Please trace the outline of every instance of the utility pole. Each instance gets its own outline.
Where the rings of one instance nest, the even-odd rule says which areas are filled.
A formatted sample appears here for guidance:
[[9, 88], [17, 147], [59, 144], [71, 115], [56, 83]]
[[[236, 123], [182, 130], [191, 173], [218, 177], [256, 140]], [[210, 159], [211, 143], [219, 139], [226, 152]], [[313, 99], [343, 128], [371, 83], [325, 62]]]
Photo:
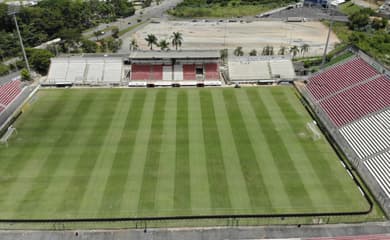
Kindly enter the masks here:
[[16, 28], [20, 43], [23, 55], [26, 65], [26, 67], [29, 73], [31, 73], [31, 72], [27, 56], [24, 48], [23, 41], [21, 36], [20, 31], [17, 20], [16, 15], [19, 11], [19, 6], [15, 5], [9, 5], [8, 10], [8, 15], [12, 15], [13, 17], [14, 23], [15, 21]]
[[329, 0], [327, 2], [327, 6], [330, 17], [330, 22], [328, 31], [327, 38], [324, 50], [323, 57], [322, 61], [321, 68], [323, 68], [326, 61], [327, 50], [329, 42], [330, 36], [332, 29], [333, 25], [333, 21], [332, 12], [329, 4]]

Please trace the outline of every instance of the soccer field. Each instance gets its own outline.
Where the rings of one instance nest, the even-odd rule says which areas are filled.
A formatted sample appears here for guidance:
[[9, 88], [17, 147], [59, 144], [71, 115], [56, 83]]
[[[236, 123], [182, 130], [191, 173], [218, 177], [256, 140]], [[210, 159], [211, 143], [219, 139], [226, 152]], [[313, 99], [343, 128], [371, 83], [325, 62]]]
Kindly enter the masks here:
[[337, 156], [324, 137], [317, 139], [313, 138], [314, 133], [306, 126], [312, 120], [290, 87], [263, 87], [259, 88], [153, 89], [52, 89], [40, 90], [31, 106], [16, 122], [17, 134], [10, 139], [8, 148], [0, 145], [0, 217], [18, 219], [136, 217], [230, 214], [304, 213], [364, 211], [370, 207], [340, 163]]

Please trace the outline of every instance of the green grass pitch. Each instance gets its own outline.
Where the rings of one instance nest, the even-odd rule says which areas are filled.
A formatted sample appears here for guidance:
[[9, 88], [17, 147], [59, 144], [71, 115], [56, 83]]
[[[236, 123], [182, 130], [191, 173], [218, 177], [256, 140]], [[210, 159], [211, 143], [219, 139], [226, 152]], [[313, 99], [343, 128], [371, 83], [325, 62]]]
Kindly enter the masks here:
[[301, 213], [360, 211], [368, 209], [368, 204], [340, 163], [337, 156], [324, 137], [314, 140], [313, 133], [305, 126], [312, 120], [295, 95], [293, 88], [286, 87], [234, 88], [179, 89], [55, 89], [41, 90], [29, 109], [14, 124], [19, 132], [10, 139], [8, 147], [0, 146], [0, 217], [19, 219], [131, 217], [230, 214]]

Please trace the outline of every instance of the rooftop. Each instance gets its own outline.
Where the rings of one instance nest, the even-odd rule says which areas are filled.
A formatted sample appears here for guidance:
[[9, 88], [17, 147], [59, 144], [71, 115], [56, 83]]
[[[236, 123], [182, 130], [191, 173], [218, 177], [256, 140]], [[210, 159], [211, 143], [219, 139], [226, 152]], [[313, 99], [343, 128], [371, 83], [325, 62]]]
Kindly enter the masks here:
[[171, 50], [173, 51], [136, 51], [131, 53], [129, 57], [131, 59], [170, 59], [174, 58], [179, 59], [200, 58], [220, 58], [220, 54], [219, 51], [215, 50], [199, 50], [195, 51], [189, 50], [183, 50], [177, 51]]

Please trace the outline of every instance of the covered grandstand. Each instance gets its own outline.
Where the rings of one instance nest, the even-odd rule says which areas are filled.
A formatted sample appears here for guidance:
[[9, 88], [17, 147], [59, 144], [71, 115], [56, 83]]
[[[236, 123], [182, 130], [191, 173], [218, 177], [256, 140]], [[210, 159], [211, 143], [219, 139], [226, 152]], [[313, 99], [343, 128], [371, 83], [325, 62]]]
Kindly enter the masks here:
[[362, 52], [335, 65], [318, 72], [309, 78], [304, 93], [308, 101], [338, 144], [372, 190], [386, 212], [390, 214], [390, 99], [389, 95], [390, 89], [390, 71], [385, 68]]
[[268, 83], [284, 81], [291, 81], [295, 79], [295, 72], [292, 63], [291, 58], [287, 56], [250, 56], [248, 57], [230, 57], [228, 60], [228, 69], [227, 74], [230, 81], [234, 83]]
[[199, 50], [197, 51], [136, 51], [131, 53], [129, 59], [131, 67], [129, 86], [141, 86], [150, 84], [157, 85], [167, 86], [175, 84], [185, 86], [202, 84], [203, 85], [221, 85], [219, 70], [220, 60], [220, 53], [217, 51]]
[[47, 79], [47, 80], [41, 83], [44, 85], [98, 85], [123, 84], [127, 82], [124, 75], [126, 68], [123, 63], [127, 56], [123, 55], [85, 55], [83, 56], [65, 56], [53, 58], [51, 60], [51, 64]]

